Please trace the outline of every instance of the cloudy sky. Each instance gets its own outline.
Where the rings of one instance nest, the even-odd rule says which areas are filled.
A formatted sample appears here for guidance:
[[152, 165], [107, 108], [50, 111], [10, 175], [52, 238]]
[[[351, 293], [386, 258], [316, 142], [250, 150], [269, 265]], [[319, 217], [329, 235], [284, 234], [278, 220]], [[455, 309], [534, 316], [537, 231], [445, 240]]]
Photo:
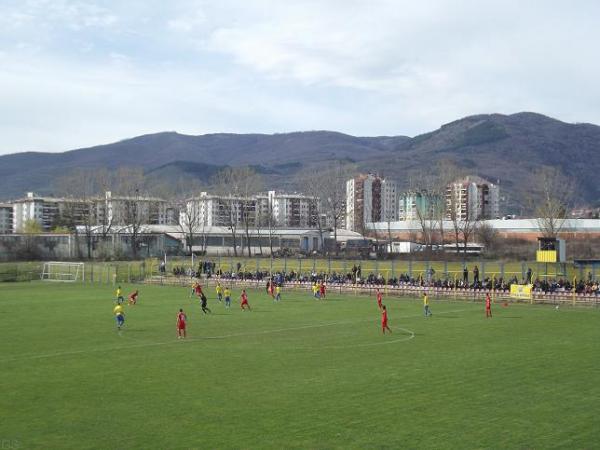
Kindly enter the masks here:
[[270, 133], [300, 130], [329, 129], [356, 135], [416, 135], [439, 127], [443, 123], [474, 113], [536, 111], [567, 121], [600, 123], [600, 59], [597, 52], [600, 39], [600, 1], [520, 1], [288, 0], [271, 1], [253, 0], [109, 0], [103, 1], [35, 0], [0, 0], [0, 154], [30, 150], [59, 151], [104, 143], [142, 134], [168, 130], [191, 134], [219, 132], [253, 132]]

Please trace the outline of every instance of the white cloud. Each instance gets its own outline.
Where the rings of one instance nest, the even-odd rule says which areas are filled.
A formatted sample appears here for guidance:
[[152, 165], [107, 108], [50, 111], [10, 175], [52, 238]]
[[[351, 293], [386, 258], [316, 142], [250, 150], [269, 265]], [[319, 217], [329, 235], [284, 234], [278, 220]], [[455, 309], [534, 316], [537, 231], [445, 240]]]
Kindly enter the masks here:
[[199, 30], [201, 28], [207, 25], [207, 18], [204, 13], [202, 9], [196, 9], [192, 14], [171, 19], [167, 20], [167, 28], [172, 31], [179, 32], [188, 33]]
[[372, 2], [299, 0], [293, 2], [224, 0], [219, 2], [140, 0], [129, 1], [7, 0], [0, 7], [0, 153], [25, 149], [62, 150], [154, 131], [171, 130], [192, 133], [224, 131], [251, 132], [274, 132], [307, 129], [332, 129], [359, 135], [390, 134], [418, 134], [467, 114], [535, 110], [569, 121], [600, 122], [600, 87], [597, 83], [600, 63], [595, 56], [600, 33], [596, 22], [600, 14], [600, 5], [591, 1], [577, 2], [577, 7], [557, 1], [442, 1], [424, 2], [377, 0]]

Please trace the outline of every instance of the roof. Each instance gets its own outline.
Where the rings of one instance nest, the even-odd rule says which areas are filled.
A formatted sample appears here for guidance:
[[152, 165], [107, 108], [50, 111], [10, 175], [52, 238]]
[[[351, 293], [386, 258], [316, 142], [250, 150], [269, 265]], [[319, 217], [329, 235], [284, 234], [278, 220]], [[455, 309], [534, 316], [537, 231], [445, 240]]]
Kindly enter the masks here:
[[[39, 201], [52, 203], [65, 202], [83, 202], [86, 200], [71, 198], [57, 197], [37, 196], [31, 197], [25, 197], [15, 200], [11, 203], [21, 203]], [[102, 198], [98, 198], [95, 197], [87, 199], [88, 201], [95, 200], [99, 200]]]
[[[358, 240], [365, 239], [365, 237], [359, 233], [354, 231], [343, 229], [337, 229], [337, 242], [346, 242], [350, 240]], [[332, 230], [329, 234], [329, 238], [334, 239], [334, 233]]]
[[74, 197], [54, 197], [33, 195], [14, 200], [12, 203], [21, 203], [34, 201], [55, 202], [72, 202], [77, 203], [92, 202], [104, 202], [108, 200], [113, 201], [135, 200], [142, 202], [147, 201], [162, 202], [166, 202], [166, 200], [157, 197], [139, 196], [140, 197], [132, 196], [113, 196], [107, 197], [99, 195], [90, 196], [86, 199]]
[[[504, 220], [500, 219], [480, 221], [498, 231], [505, 232], [540, 232], [539, 219], [514, 219]], [[565, 219], [561, 232], [600, 232], [600, 219]], [[418, 221], [396, 221], [390, 223], [390, 230], [393, 232], [401, 232], [420, 231], [421, 227]], [[366, 223], [366, 229], [387, 231], [388, 227], [388, 222]], [[446, 220], [443, 223], [444, 229], [452, 230], [453, 226], [452, 221]]]
[[[179, 225], [142, 225], [140, 233], [165, 234], [180, 239], [184, 238], [185, 232]], [[288, 228], [286, 229], [276, 229], [272, 230], [273, 235], [279, 237], [319, 237], [319, 230], [315, 228]], [[194, 234], [199, 235], [203, 234], [210, 236], [231, 235], [231, 231], [228, 227], [212, 226], [196, 230]], [[364, 237], [357, 232], [342, 229], [338, 229], [337, 232], [338, 241], [344, 241], [350, 239], [361, 239]], [[269, 233], [267, 229], [258, 229], [251, 228], [249, 231], [250, 235], [255, 236], [259, 235], [264, 237], [268, 237]], [[113, 226], [109, 233], [131, 233], [130, 226], [119, 227]], [[246, 233], [243, 227], [238, 227], [236, 233], [240, 236]], [[334, 234], [333, 231], [324, 231], [324, 236], [333, 238]], [[102, 230], [102, 226], [98, 226], [93, 229], [99, 234]], [[77, 228], [83, 229], [82, 226]]]
[[167, 202], [167, 200], [160, 198], [156, 197], [138, 196], [140, 197], [132, 196], [112, 196], [107, 199], [108, 198], [98, 198], [98, 200], [105, 201], [122, 201], [131, 200], [143, 202], [145, 201], [162, 202]]
[[474, 183], [479, 185], [486, 184], [491, 185], [495, 184], [477, 175], [469, 175], [465, 177], [455, 181], [452, 184]]
[[[141, 225], [140, 234], [165, 234], [170, 237], [176, 239], [183, 239], [186, 233], [177, 225]], [[315, 237], [319, 237], [319, 230], [315, 228], [277, 228], [273, 230], [273, 236], [286, 238]], [[207, 227], [203, 230], [197, 230], [194, 234], [198, 236], [204, 233], [207, 236], [231, 236], [231, 230], [227, 227]], [[362, 235], [353, 231], [337, 229], [337, 238], [339, 242], [344, 242], [353, 239], [365, 239]], [[108, 234], [130, 234], [131, 230], [129, 226], [123, 226], [119, 227], [113, 226]], [[269, 237], [269, 232], [265, 228], [258, 230], [252, 227], [249, 231], [251, 236], [256, 236]], [[334, 235], [333, 231], [323, 231], [324, 237], [333, 239]], [[238, 237], [243, 235], [247, 232], [241, 227], [238, 227], [237, 232]], [[98, 234], [102, 232], [102, 225], [94, 227], [94, 232]], [[79, 226], [78, 228], [83, 232], [85, 227]]]

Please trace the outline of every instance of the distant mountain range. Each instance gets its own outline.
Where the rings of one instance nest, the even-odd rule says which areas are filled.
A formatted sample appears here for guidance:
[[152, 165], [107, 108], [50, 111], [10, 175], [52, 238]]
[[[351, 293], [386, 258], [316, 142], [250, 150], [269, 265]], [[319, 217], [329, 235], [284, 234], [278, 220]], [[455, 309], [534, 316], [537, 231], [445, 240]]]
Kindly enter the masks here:
[[401, 183], [406, 188], [411, 174], [421, 173], [441, 159], [451, 160], [468, 172], [498, 182], [511, 210], [522, 207], [531, 185], [531, 172], [541, 165], [558, 167], [566, 176], [577, 178], [578, 203], [600, 206], [600, 127], [592, 124], [568, 124], [536, 113], [518, 113], [510, 115], [495, 114], [471, 116], [443, 125], [440, 129], [412, 138], [404, 136], [357, 137], [330, 131], [299, 132], [269, 135], [259, 134], [212, 134], [192, 136], [169, 132], [141, 136], [110, 144], [58, 153], [29, 152], [0, 156], [0, 199], [19, 197], [28, 191], [51, 195], [54, 179], [75, 168], [118, 167], [142, 167], [148, 175], [164, 182], [183, 178], [195, 178], [206, 184], [211, 176], [226, 166], [251, 165], [264, 174], [267, 186], [274, 188], [298, 188], [296, 174], [334, 160], [343, 160], [356, 163], [358, 170], [378, 172]]

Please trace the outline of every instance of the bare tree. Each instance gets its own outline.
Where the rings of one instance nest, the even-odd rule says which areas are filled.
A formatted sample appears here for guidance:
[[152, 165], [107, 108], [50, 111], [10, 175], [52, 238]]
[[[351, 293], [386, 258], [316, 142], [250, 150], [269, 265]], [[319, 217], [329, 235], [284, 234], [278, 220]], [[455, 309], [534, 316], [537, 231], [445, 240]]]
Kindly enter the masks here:
[[433, 214], [435, 210], [433, 206], [437, 201], [435, 188], [437, 180], [433, 174], [424, 173], [414, 178], [415, 182], [410, 191], [404, 194], [407, 203], [406, 207], [407, 211], [412, 210], [414, 201], [414, 212], [420, 228], [422, 241], [425, 245], [427, 250], [431, 250], [435, 228], [435, 218]]
[[221, 198], [223, 212], [232, 235], [234, 255], [237, 256], [237, 247], [236, 243], [237, 235], [237, 228], [240, 224], [244, 227], [248, 256], [251, 257], [251, 243], [249, 230], [251, 226], [255, 226], [257, 218], [256, 204], [256, 200], [253, 196], [261, 189], [263, 184], [262, 177], [258, 174], [250, 167], [241, 167], [237, 168], [227, 168], [217, 174], [217, 177], [214, 183], [216, 189]]
[[185, 237], [185, 241], [189, 254], [193, 254], [193, 248], [197, 234], [202, 234], [202, 251], [204, 251], [206, 247], [206, 237], [204, 232], [206, 223], [202, 214], [201, 215], [202, 199], [188, 199], [184, 197], [177, 201], [177, 209], [180, 211], [177, 219], [177, 224], [182, 233]]
[[461, 233], [463, 248], [463, 252], [466, 257], [467, 254], [469, 240], [470, 242], [476, 234], [482, 222], [479, 216], [475, 215], [475, 216], [466, 218], [461, 221]]
[[28, 219], [23, 223], [22, 234], [23, 235], [20, 247], [17, 251], [17, 255], [22, 259], [37, 259], [39, 256], [39, 250], [36, 244], [36, 235], [37, 235], [43, 232], [42, 226], [35, 219]]
[[485, 248], [486, 252], [493, 252], [495, 251], [498, 238], [497, 232], [492, 226], [487, 223], [483, 222], [479, 226], [476, 231], [476, 235], [478, 240]]
[[352, 175], [355, 166], [339, 161], [331, 163], [323, 172], [318, 173], [321, 180], [319, 184], [320, 188], [320, 199], [323, 205], [324, 212], [333, 225], [335, 249], [335, 254], [339, 255], [339, 248], [337, 242], [337, 230], [345, 218], [346, 206], [346, 182]]
[[112, 230], [114, 220], [114, 216], [110, 213], [107, 198], [107, 193], [112, 191], [114, 187], [115, 181], [111, 173], [104, 169], [98, 169], [95, 173], [98, 185], [98, 189], [101, 196], [96, 203], [97, 226], [97, 230], [102, 244], [106, 242], [108, 236]]
[[[427, 249], [431, 250], [435, 242], [442, 244], [444, 243], [444, 221], [445, 217], [444, 198], [448, 181], [448, 177], [443, 169], [438, 165], [438, 170], [419, 173], [411, 179], [411, 191], [407, 193], [409, 199], [414, 200], [414, 214], [419, 224], [423, 241]], [[407, 206], [408, 209], [412, 209], [412, 204]]]
[[447, 202], [447, 214], [452, 223], [454, 238], [457, 254], [460, 252], [460, 244], [462, 244], [463, 253], [466, 257], [469, 242], [475, 234], [480, 224], [481, 218], [478, 211], [473, 211], [466, 208], [464, 202], [460, 201], [458, 189], [450, 187], [446, 198]]
[[305, 194], [310, 198], [311, 204], [309, 211], [309, 226], [313, 226], [317, 228], [319, 235], [319, 244], [322, 251], [324, 248], [324, 227], [323, 218], [327, 216], [327, 212], [325, 207], [325, 203], [322, 199], [324, 181], [321, 173], [313, 170], [308, 170], [298, 174], [297, 183]]
[[260, 252], [262, 255], [262, 246], [260, 233], [261, 233], [262, 228], [266, 228], [268, 235], [269, 249], [270, 255], [273, 255], [274, 239], [275, 234], [274, 231], [277, 225], [276, 220], [274, 216], [273, 205], [272, 199], [267, 198], [266, 209], [261, 208], [258, 212], [257, 221], [257, 226], [256, 226], [259, 243]]
[[248, 257], [252, 257], [251, 250], [251, 240], [249, 230], [250, 226], [256, 226], [257, 222], [258, 207], [257, 200], [255, 196], [257, 192], [261, 190], [263, 186], [263, 181], [261, 175], [257, 173], [251, 167], [244, 167], [236, 169], [239, 180], [238, 188], [241, 199], [241, 219], [245, 230], [246, 238], [246, 242]]
[[148, 186], [152, 194], [162, 198], [167, 199], [167, 209], [172, 211], [174, 223], [178, 227], [185, 239], [185, 245], [189, 253], [192, 254], [194, 245], [197, 236], [200, 236], [202, 244], [200, 249], [203, 253], [206, 249], [207, 244], [206, 227], [207, 223], [205, 214], [203, 212], [206, 208], [205, 201], [199, 195], [202, 189], [201, 183], [198, 180], [189, 178], [180, 178], [169, 184], [163, 183]]
[[393, 235], [392, 236], [391, 222], [395, 221], [397, 219], [393, 217], [389, 217], [392, 215], [388, 211], [385, 215], [384, 219], [385, 219], [387, 227], [387, 246], [386, 253], [391, 253], [392, 249]]
[[65, 198], [60, 219], [61, 225], [74, 232], [75, 236], [77, 251], [80, 251], [79, 240], [80, 234], [85, 238], [86, 254], [88, 259], [92, 259], [96, 236], [95, 231], [99, 221], [98, 206], [101, 185], [106, 172], [101, 169], [77, 169], [58, 179], [56, 184], [59, 194]]
[[456, 253], [459, 254], [460, 249], [461, 225], [461, 216], [459, 212], [459, 195], [456, 191], [453, 186], [448, 186], [448, 190], [445, 197], [446, 205], [446, 217], [450, 220], [452, 224], [453, 234], [454, 241], [456, 249]]
[[236, 201], [230, 189], [230, 183], [232, 183], [232, 173], [230, 169], [226, 169], [215, 175], [212, 182], [218, 198], [213, 201], [219, 202], [217, 208], [219, 215], [216, 223], [220, 222], [227, 227], [231, 234], [232, 242], [232, 248], [234, 256], [238, 257], [237, 246], [237, 231], [238, 223], [237, 206]]
[[460, 244], [462, 243], [463, 254], [466, 256], [468, 248], [468, 244], [475, 234], [482, 220], [479, 202], [479, 198], [473, 200], [469, 196], [470, 194], [464, 192], [467, 187], [463, 184], [469, 182], [462, 179], [462, 172], [450, 161], [443, 161], [439, 166], [440, 177], [445, 184], [445, 210], [446, 218], [450, 220], [452, 224], [453, 234], [457, 255], [460, 251]]
[[439, 244], [443, 245], [446, 243], [444, 223], [447, 217], [447, 211], [446, 198], [449, 186], [456, 180], [464, 176], [464, 171], [451, 160], [443, 159], [436, 164], [436, 168], [437, 176], [430, 189], [434, 206], [432, 211], [433, 221], [438, 223], [439, 237]]
[[556, 238], [562, 229], [566, 220], [569, 208], [571, 204], [575, 190], [575, 184], [573, 180], [563, 175], [557, 168], [545, 166], [534, 173], [533, 181], [534, 181], [532, 202], [537, 219], [538, 227], [543, 236]]
[[120, 220], [124, 226], [120, 231], [128, 235], [133, 258], [137, 259], [140, 247], [143, 242], [141, 235], [143, 231], [143, 225], [149, 221], [150, 211], [150, 206], [148, 202], [143, 200], [147, 195], [145, 189], [145, 181], [142, 169], [134, 168], [119, 168], [116, 174], [115, 184], [119, 197], [113, 200], [113, 212], [114, 214], [115, 204], [119, 204]]

